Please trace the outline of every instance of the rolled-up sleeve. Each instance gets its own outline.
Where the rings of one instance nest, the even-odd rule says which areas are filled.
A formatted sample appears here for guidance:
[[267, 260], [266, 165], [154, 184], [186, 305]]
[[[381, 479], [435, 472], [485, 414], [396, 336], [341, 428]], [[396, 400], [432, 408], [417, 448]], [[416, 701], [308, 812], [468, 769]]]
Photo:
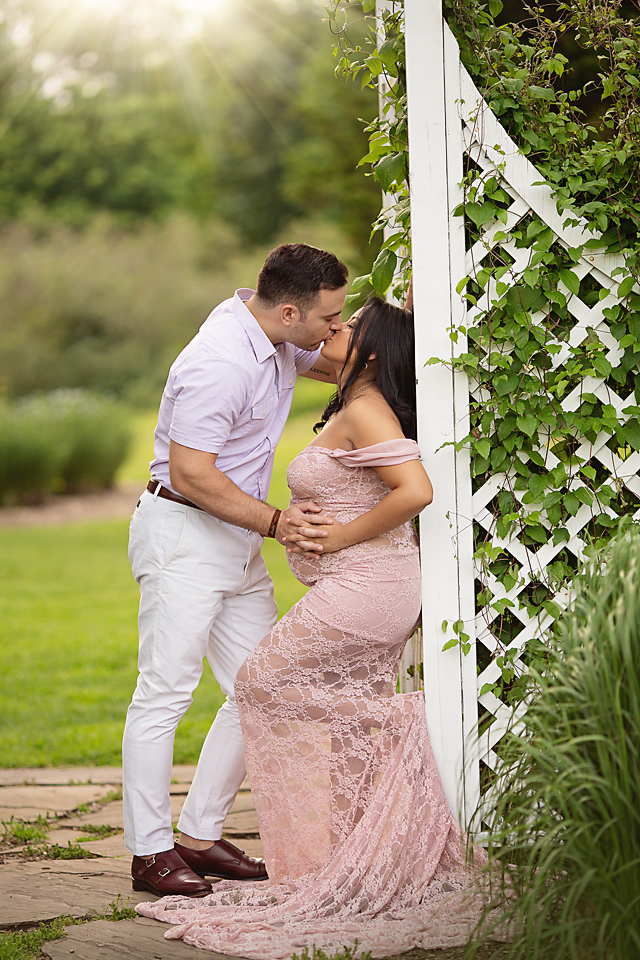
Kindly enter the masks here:
[[216, 454], [220, 453], [233, 427], [246, 409], [249, 401], [248, 389], [239, 367], [227, 360], [208, 356], [201, 356], [187, 362], [172, 373], [173, 377], [172, 389], [174, 404], [169, 436], [175, 442], [190, 448]]

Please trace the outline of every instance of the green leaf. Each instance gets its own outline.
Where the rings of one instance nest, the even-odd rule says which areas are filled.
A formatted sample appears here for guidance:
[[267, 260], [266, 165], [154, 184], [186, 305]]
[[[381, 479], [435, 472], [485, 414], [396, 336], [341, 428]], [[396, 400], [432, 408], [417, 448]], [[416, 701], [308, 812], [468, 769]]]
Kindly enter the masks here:
[[383, 191], [388, 192], [394, 183], [402, 183], [406, 177], [406, 162], [404, 153], [394, 153], [384, 157], [375, 164], [374, 171], [376, 178], [382, 187]]
[[443, 620], [441, 627], [443, 633], [446, 633], [448, 629], [448, 622], [447, 620]]
[[615, 527], [616, 521], [607, 515], [603, 513], [598, 515], [595, 519], [596, 524], [603, 527], [608, 528]]
[[345, 296], [345, 306], [349, 306], [353, 304], [362, 304], [363, 298], [363, 294], [359, 293], [351, 293]]
[[640, 424], [637, 418], [634, 418], [627, 421], [624, 428], [625, 437], [627, 441], [636, 451], [640, 450]]
[[502, 12], [503, 6], [502, 0], [489, 0], [489, 12], [491, 16], [495, 18]]
[[617, 294], [620, 299], [625, 298], [632, 290], [636, 279], [632, 276], [626, 276], [623, 280], [618, 287]]
[[468, 217], [479, 227], [491, 220], [495, 218], [496, 208], [494, 204], [489, 202], [481, 203], [471, 201], [466, 203], [465, 207], [465, 211]]
[[534, 220], [530, 222], [527, 228], [526, 235], [528, 239], [534, 237], [546, 229], [546, 227], [544, 223], [538, 220]]
[[563, 496], [563, 504], [565, 508], [571, 516], [576, 516], [580, 506], [580, 501], [574, 492], [570, 491]]
[[526, 531], [530, 538], [539, 543], [547, 543], [547, 533], [543, 525], [539, 525], [533, 526], [528, 524]]
[[529, 90], [536, 98], [551, 101], [555, 101], [555, 93], [553, 89], [542, 87], [535, 85], [530, 85]]
[[383, 297], [388, 289], [393, 279], [394, 274], [397, 262], [397, 257], [395, 253], [388, 248], [384, 248], [379, 253], [374, 263], [371, 276], [371, 280], [375, 290], [378, 295]]
[[442, 652], [457, 647], [459, 642], [457, 638], [453, 638], [448, 641], [444, 644], [442, 648]]
[[593, 493], [588, 488], [584, 487], [578, 487], [575, 491], [576, 495], [581, 502], [591, 506], [593, 502]]
[[351, 288], [352, 292], [360, 291], [364, 291], [370, 289], [372, 285], [371, 282], [371, 275], [363, 275], [353, 279]]
[[577, 295], [580, 287], [580, 281], [576, 274], [571, 270], [567, 268], [559, 270], [559, 277], [572, 294]]
[[502, 375], [496, 378], [494, 382], [494, 388], [498, 396], [504, 396], [514, 391], [518, 384], [519, 380], [518, 376], [514, 374], [506, 375]]
[[530, 415], [523, 417], [518, 417], [516, 422], [519, 429], [524, 433], [531, 438], [535, 435], [538, 428], [538, 419]]
[[395, 75], [396, 67], [398, 60], [398, 38], [393, 37], [386, 40], [380, 47], [378, 51], [379, 55], [387, 69]]
[[561, 616], [562, 611], [560, 607], [554, 602], [550, 600], [545, 600], [542, 605], [547, 612], [555, 619]]
[[529, 489], [536, 501], [538, 501], [541, 495], [545, 489], [548, 483], [548, 478], [544, 475], [532, 474], [529, 479]]
[[493, 691], [495, 686], [495, 683], [485, 683], [482, 687], [479, 695], [482, 696]]
[[514, 417], [507, 417], [498, 424], [497, 432], [499, 440], [504, 441], [514, 430], [516, 425]]
[[605, 378], [610, 375], [612, 370], [610, 362], [604, 357], [601, 356], [593, 358], [593, 367], [598, 376]]
[[488, 439], [485, 438], [474, 442], [474, 448], [483, 459], [489, 459], [491, 450], [491, 445]]
[[556, 527], [553, 531], [553, 542], [554, 546], [555, 546], [562, 542], [568, 542], [570, 539], [570, 535], [567, 529], [563, 527]]
[[373, 77], [377, 77], [384, 70], [384, 64], [375, 51], [371, 56], [366, 58], [364, 62], [366, 67]]

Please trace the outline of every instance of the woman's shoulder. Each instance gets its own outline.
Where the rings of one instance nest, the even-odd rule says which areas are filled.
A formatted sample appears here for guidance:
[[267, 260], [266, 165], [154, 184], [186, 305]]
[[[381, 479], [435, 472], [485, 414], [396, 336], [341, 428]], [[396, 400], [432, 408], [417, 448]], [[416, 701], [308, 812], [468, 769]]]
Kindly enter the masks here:
[[381, 395], [371, 392], [355, 398], [343, 408], [343, 427], [354, 447], [358, 448], [396, 439], [405, 439], [400, 423], [395, 413]]

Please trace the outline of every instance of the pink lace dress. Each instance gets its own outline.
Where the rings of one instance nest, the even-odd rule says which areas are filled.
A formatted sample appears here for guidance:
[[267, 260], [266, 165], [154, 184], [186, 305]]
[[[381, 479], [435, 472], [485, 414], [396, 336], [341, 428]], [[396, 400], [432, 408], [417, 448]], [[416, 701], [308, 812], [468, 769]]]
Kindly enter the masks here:
[[[420, 574], [417, 542], [410, 522], [387, 534], [311, 560], [291, 554], [292, 572], [311, 588], [250, 654], [238, 674], [235, 687], [243, 728], [247, 764], [270, 881], [252, 884], [224, 881], [215, 885], [213, 894], [199, 901], [173, 897], [138, 906], [139, 913], [175, 925], [166, 935], [209, 950], [260, 960], [280, 960], [313, 945], [331, 955], [347, 945], [380, 958], [412, 949], [455, 946], [467, 942], [483, 907], [477, 897], [465, 892], [468, 880], [459, 828], [447, 805], [430, 748], [422, 693], [395, 694], [400, 657], [420, 611]], [[288, 476], [293, 502], [310, 499], [344, 523], [373, 508], [390, 491], [372, 468], [420, 457], [415, 441], [397, 440], [349, 452], [310, 445], [290, 464]]]

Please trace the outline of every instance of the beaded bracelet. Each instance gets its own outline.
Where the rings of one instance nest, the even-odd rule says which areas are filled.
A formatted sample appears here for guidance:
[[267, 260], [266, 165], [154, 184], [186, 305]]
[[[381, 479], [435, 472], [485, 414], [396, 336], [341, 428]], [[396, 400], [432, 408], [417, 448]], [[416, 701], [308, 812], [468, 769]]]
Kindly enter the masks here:
[[268, 530], [266, 534], [266, 538], [275, 538], [276, 534], [277, 527], [279, 520], [280, 516], [282, 512], [280, 509], [276, 509], [271, 520]]

